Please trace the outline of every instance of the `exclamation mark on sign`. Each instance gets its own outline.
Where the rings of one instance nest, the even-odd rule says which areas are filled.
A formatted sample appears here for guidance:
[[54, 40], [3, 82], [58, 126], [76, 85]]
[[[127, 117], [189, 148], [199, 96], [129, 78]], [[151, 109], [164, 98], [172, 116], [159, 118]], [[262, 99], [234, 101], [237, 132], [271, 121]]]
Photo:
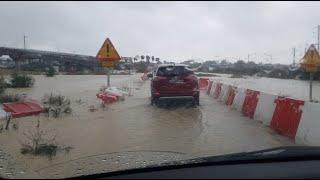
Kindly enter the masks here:
[[106, 49], [107, 47], [107, 57], [109, 57], [109, 45], [108, 43]]

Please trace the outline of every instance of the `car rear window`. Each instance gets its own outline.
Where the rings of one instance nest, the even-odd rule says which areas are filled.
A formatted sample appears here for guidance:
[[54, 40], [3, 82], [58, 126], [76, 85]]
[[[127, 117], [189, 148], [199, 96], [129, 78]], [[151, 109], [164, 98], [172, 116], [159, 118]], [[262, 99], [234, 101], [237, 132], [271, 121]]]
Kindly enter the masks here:
[[166, 66], [164, 67], [159, 67], [158, 71], [157, 72], [157, 76], [183, 76], [193, 74], [193, 73], [194, 72], [189, 69], [183, 66]]

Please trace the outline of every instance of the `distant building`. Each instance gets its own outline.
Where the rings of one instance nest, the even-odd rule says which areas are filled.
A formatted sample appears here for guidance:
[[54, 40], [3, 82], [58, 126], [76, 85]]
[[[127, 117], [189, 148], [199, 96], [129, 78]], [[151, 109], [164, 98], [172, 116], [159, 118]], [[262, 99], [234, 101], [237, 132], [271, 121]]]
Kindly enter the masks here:
[[3, 55], [1, 56], [0, 57], [0, 67], [3, 68], [10, 68], [15, 66], [15, 63], [11, 57], [7, 55]]

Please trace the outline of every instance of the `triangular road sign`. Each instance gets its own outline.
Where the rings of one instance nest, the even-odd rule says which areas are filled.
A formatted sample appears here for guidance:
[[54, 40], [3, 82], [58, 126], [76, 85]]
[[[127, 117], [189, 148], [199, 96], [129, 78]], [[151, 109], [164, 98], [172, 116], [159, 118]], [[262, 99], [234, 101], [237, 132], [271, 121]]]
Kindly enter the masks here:
[[309, 47], [308, 51], [305, 54], [303, 58], [303, 62], [301, 64], [304, 69], [308, 72], [314, 72], [318, 71], [318, 67], [320, 66], [320, 57], [318, 52], [314, 45], [313, 44]]
[[117, 61], [121, 59], [118, 53], [114, 47], [112, 43], [108, 37], [104, 42], [98, 53], [96, 57], [98, 57], [96, 58], [100, 60], [98, 61]]

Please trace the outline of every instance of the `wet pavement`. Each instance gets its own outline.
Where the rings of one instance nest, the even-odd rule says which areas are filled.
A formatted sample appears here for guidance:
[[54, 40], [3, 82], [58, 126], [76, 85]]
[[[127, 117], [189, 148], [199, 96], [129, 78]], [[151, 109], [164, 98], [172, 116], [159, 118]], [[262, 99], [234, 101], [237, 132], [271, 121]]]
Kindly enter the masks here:
[[[105, 108], [100, 107], [100, 102], [95, 95], [100, 87], [106, 83], [106, 76], [93, 76], [88, 75], [82, 76], [60, 76], [49, 78], [42, 76], [35, 76], [36, 82], [35, 87], [26, 89], [8, 91], [25, 92], [35, 99], [41, 99], [45, 93], [58, 92], [70, 98], [72, 102], [72, 114], [63, 116], [57, 119], [43, 115], [36, 117], [26, 117], [12, 120], [18, 126], [17, 130], [11, 129], [0, 133], [1, 152], [4, 153], [5, 160], [0, 160], [0, 176], [12, 178], [27, 178], [31, 177], [38, 178], [55, 178], [85, 174], [113, 171], [143, 166], [176, 160], [205, 156], [217, 155], [258, 150], [287, 145], [294, 145], [293, 141], [277, 134], [272, 130], [261, 123], [242, 116], [240, 112], [232, 110], [202, 92], [200, 99], [200, 106], [195, 108], [186, 106], [182, 102], [177, 106], [171, 106], [167, 108], [150, 106], [150, 81], [142, 82], [139, 75], [128, 76], [124, 75], [112, 76], [111, 83], [115, 86], [128, 86], [132, 88], [132, 96], [126, 97], [125, 101], [117, 102]], [[38, 118], [41, 123], [41, 127], [49, 137], [55, 136], [55, 143], [61, 147], [72, 146], [70, 152], [58, 152], [56, 156], [51, 159], [43, 156], [22, 155], [20, 151], [21, 145], [25, 140], [25, 133], [33, 129]], [[89, 107], [93, 105], [98, 109], [94, 112], [90, 112]]]

